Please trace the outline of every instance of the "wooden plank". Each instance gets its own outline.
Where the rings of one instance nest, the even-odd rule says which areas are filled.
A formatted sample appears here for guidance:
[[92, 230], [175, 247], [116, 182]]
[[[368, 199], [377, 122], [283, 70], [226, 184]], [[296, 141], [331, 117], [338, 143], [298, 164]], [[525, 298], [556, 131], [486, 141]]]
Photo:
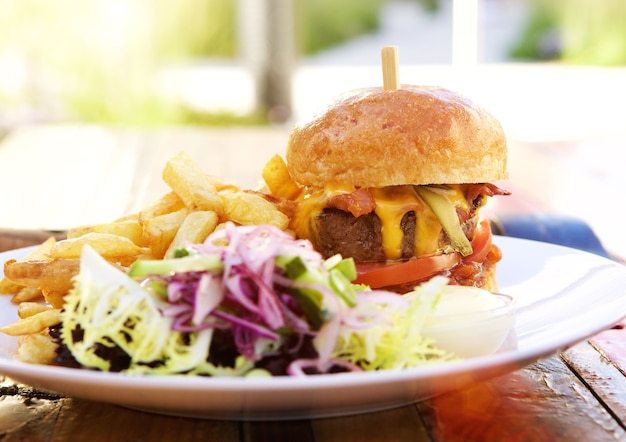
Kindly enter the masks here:
[[590, 338], [589, 343], [607, 360], [621, 372], [626, 377], [626, 319], [616, 324], [612, 327], [605, 330], [597, 334]]
[[588, 342], [583, 342], [564, 352], [562, 358], [578, 375], [589, 388], [621, 423], [626, 428], [626, 379], [620, 367], [615, 365], [613, 361]]
[[66, 237], [65, 232], [57, 232], [34, 230], [1, 229], [0, 229], [0, 252], [24, 247], [28, 246], [41, 244], [47, 239], [52, 236], [56, 237], [58, 239], [62, 239]]
[[243, 422], [242, 425], [244, 437], [241, 442], [267, 442], [284, 441], [313, 442], [315, 439], [311, 427], [311, 422], [307, 420], [295, 420], [291, 421], [275, 421]]
[[60, 442], [70, 442], [83, 440], [94, 441], [144, 441], [157, 442], [162, 441], [193, 442], [199, 440], [211, 440], [229, 442], [241, 442], [240, 424], [236, 422], [185, 418], [148, 413], [107, 404], [75, 399], [67, 399], [60, 412], [54, 431], [54, 440]]
[[556, 355], [513, 373], [460, 391], [439, 396], [417, 405], [434, 440], [477, 442], [511, 440], [554, 441], [588, 441], [592, 434], [594, 441], [610, 441], [626, 439], [626, 432], [585, 386]]
[[353, 441], [366, 442], [391, 441], [431, 441], [425, 428], [422, 424], [418, 413], [414, 406], [406, 406], [386, 411], [335, 418], [316, 419], [312, 423], [315, 436], [315, 440], [333, 442], [349, 442]]
[[3, 442], [26, 441], [38, 442], [50, 440], [50, 436], [53, 432], [57, 417], [63, 404], [63, 397], [38, 391], [32, 388], [18, 384], [7, 378], [0, 378], [0, 438]]

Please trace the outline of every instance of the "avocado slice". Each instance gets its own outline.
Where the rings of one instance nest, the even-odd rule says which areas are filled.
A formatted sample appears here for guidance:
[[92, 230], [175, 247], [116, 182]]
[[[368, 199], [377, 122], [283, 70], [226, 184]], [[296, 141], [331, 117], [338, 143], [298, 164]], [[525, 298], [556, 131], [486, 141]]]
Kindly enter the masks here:
[[433, 190], [427, 186], [414, 186], [416, 192], [429, 207], [433, 212], [442, 226], [443, 230], [449, 238], [453, 248], [464, 256], [469, 256], [472, 252], [472, 247], [470, 242], [467, 238], [461, 227], [455, 208], [451, 201], [442, 193]]
[[202, 271], [208, 271], [221, 272], [224, 267], [219, 255], [190, 255], [185, 257], [159, 260], [141, 260], [134, 263], [129, 270], [128, 274], [132, 277], [137, 278], [145, 277], [151, 274], [157, 274], [162, 275], [179, 272]]

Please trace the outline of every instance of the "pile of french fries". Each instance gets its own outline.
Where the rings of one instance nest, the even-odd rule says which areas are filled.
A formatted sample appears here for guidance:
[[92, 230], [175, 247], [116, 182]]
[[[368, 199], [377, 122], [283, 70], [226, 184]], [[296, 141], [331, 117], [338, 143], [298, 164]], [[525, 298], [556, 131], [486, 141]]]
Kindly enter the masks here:
[[206, 173], [187, 153], [181, 152], [166, 163], [162, 177], [171, 190], [153, 204], [136, 213], [109, 223], [76, 227], [68, 230], [66, 239], [58, 240], [50, 238], [21, 260], [10, 260], [4, 263], [4, 276], [0, 281], [0, 293], [12, 296], [12, 303], [17, 304], [19, 320], [1, 328], [0, 332], [19, 337], [18, 356], [21, 361], [46, 364], [54, 359], [56, 346], [48, 334], [49, 328], [60, 322], [63, 299], [73, 285], [73, 277], [79, 272], [81, 249], [88, 244], [108, 261], [123, 269], [141, 259], [160, 259], [173, 257], [175, 251], [190, 243], [201, 243], [215, 230], [228, 221], [241, 225], [254, 225], [269, 224], [287, 230], [290, 218], [288, 212], [275, 202], [281, 198], [293, 198], [300, 190], [289, 176], [285, 163], [278, 154], [271, 158], [262, 171], [262, 177], [266, 184], [265, 192], [243, 190], [238, 186]]

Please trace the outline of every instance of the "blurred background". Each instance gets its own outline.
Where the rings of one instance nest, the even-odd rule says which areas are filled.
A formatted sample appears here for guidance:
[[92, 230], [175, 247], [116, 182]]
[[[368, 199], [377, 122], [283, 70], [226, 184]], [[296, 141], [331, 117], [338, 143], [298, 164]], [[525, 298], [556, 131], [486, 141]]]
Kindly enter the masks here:
[[626, 251], [626, 235], [621, 234], [619, 192], [626, 184], [620, 161], [612, 161], [625, 146], [624, 103], [626, 97], [626, 2], [622, 0], [180, 0], [173, 2], [153, 0], [0, 0], [0, 138], [17, 128], [40, 123], [89, 123], [139, 127], [187, 126], [218, 127], [252, 125], [290, 128], [296, 121], [323, 107], [336, 94], [356, 87], [381, 85], [380, 50], [386, 44], [399, 46], [401, 83], [441, 85], [456, 89], [483, 104], [500, 119], [511, 142], [522, 147], [511, 151], [510, 168], [512, 183], [518, 176], [537, 183], [528, 191], [529, 198], [556, 211], [576, 215], [588, 221], [615, 248]]
[[[154, 0], [20, 0], [1, 0], [0, 5], [0, 126], [5, 130], [14, 125], [35, 121], [79, 121], [150, 125], [175, 124], [263, 124], [288, 120], [344, 88], [346, 77], [320, 74], [322, 68], [352, 67], [362, 70], [361, 78], [348, 75], [350, 84], [373, 85], [382, 82], [378, 69], [372, 77], [366, 67], [378, 68], [380, 46], [387, 44], [399, 45], [402, 82], [452, 82], [449, 70], [432, 72], [431, 66], [461, 66], [459, 88], [479, 87], [481, 81], [470, 68], [486, 64], [515, 64], [521, 74], [506, 85], [516, 100], [516, 91], [535, 79], [525, 67], [539, 64], [608, 67], [623, 66], [626, 62], [626, 2], [619, 0], [470, 0], [459, 2], [455, 13], [452, 0], [180, 0], [172, 3]], [[573, 78], [560, 100], [572, 100], [581, 93]], [[550, 87], [564, 79], [548, 77], [540, 80]]]

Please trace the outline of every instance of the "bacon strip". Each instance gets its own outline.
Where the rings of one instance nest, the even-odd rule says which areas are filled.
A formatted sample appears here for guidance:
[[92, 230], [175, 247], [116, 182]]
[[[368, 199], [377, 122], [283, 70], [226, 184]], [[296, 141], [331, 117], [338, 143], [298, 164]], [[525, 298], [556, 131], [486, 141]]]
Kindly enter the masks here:
[[369, 192], [365, 189], [358, 189], [353, 192], [334, 196], [329, 199], [328, 203], [328, 207], [333, 207], [350, 213], [355, 217], [357, 217], [373, 212], [376, 206], [375, 201]]
[[466, 197], [468, 201], [474, 201], [478, 196], [482, 194], [490, 197], [498, 195], [510, 195], [510, 192], [506, 190], [500, 188], [494, 184], [490, 183], [481, 183], [479, 184], [472, 184], [468, 185], [466, 192]]

